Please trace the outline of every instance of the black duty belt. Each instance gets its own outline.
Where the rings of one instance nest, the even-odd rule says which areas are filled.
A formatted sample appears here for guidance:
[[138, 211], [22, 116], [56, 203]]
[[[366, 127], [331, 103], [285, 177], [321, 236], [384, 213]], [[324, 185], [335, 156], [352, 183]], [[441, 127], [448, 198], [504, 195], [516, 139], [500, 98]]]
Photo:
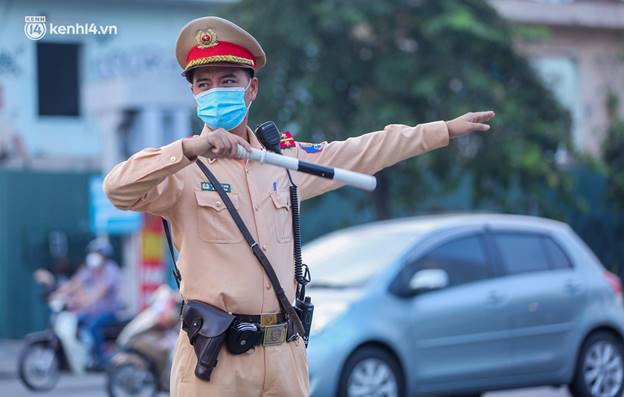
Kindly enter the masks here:
[[239, 321], [259, 324], [263, 326], [272, 325], [277, 325], [275, 324], [286, 322], [286, 316], [282, 313], [275, 313], [273, 314], [253, 315], [237, 314], [233, 314]]
[[228, 338], [227, 345], [230, 352], [235, 353], [241, 352], [249, 349], [250, 347], [260, 345], [266, 346], [277, 345], [296, 339], [297, 334], [294, 330], [294, 323], [282, 313], [277, 314], [251, 315], [234, 315], [235, 319], [228, 332]]

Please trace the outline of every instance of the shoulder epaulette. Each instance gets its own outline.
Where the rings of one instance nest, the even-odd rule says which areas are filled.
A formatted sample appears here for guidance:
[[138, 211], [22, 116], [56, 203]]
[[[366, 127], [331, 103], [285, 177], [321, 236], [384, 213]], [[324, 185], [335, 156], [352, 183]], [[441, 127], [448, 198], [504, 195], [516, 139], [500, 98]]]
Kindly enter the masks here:
[[289, 131], [285, 131], [281, 133], [280, 140], [280, 148], [283, 149], [293, 147], [296, 147], [294, 139]]

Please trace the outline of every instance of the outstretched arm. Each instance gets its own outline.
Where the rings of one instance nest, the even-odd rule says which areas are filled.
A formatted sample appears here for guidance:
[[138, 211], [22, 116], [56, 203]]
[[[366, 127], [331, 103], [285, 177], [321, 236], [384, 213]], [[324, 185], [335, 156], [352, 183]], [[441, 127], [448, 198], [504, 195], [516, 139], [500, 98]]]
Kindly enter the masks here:
[[[373, 174], [400, 161], [447, 145], [450, 139], [467, 134], [472, 131], [488, 131], [489, 127], [486, 122], [494, 117], [494, 111], [469, 113], [447, 122], [440, 121], [410, 126], [396, 124], [388, 125], [382, 130], [355, 137], [342, 141], [324, 142], [316, 145], [301, 143], [297, 143], [295, 148], [297, 158], [307, 161], [369, 174]], [[343, 184], [334, 180], [319, 178], [308, 174], [296, 173], [296, 183], [300, 186], [302, 200], [308, 199], [326, 192], [343, 186]]]

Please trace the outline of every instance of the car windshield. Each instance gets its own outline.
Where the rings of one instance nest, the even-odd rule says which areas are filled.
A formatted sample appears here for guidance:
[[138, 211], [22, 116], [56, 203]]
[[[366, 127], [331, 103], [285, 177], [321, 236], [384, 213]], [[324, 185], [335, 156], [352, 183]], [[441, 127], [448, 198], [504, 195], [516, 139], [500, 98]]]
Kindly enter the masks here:
[[309, 286], [319, 288], [344, 288], [361, 286], [371, 279], [376, 273], [390, 264], [414, 242], [415, 235], [381, 233], [377, 234], [363, 233], [339, 233], [320, 238], [306, 245], [303, 249], [303, 260], [310, 268], [312, 276], [312, 281]]

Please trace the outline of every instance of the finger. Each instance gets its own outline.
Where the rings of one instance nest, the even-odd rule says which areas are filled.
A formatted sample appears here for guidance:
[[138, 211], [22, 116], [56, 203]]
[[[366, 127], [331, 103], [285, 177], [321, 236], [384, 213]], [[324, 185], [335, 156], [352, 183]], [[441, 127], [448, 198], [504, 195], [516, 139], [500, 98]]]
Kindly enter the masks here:
[[225, 145], [226, 145], [223, 149], [224, 155], [231, 158], [236, 158], [236, 154], [238, 149], [238, 146], [236, 146], [236, 135], [231, 134], [233, 133], [228, 133], [225, 137]]
[[482, 123], [470, 123], [470, 130], [475, 131], [487, 131], [490, 129], [490, 125]]
[[229, 157], [232, 158], [236, 159], [237, 157], [238, 149], [238, 145], [236, 141], [237, 140], [230, 140], [229, 145], [230, 143]]
[[208, 124], [204, 124], [204, 127], [203, 127], [201, 132], [200, 135], [201, 136], [205, 135], [211, 132], [210, 128], [206, 125]]
[[238, 151], [239, 143], [242, 147], [242, 145], [241, 141], [245, 141], [239, 137], [233, 134], [229, 134], [227, 139], [229, 144], [228, 157], [236, 159], [238, 158]]
[[238, 136], [234, 136], [236, 139], [236, 143], [244, 147], [247, 152], [251, 152], [252, 147], [251, 146], [249, 142], [248, 142], [244, 139]]
[[219, 136], [213, 135], [210, 140], [210, 149], [209, 151], [215, 155], [217, 154], [221, 145]]
[[216, 157], [223, 157], [223, 153], [226, 141], [223, 135], [219, 134], [215, 134], [214, 145], [212, 150]]
[[482, 123], [494, 118], [495, 114], [493, 111], [480, 111], [482, 112], [478, 112], [472, 113], [471, 121], [474, 122], [478, 123]]
[[229, 154], [231, 147], [230, 142], [226, 139], [224, 139], [222, 144], [220, 148], [219, 149], [219, 157], [220, 157], [224, 158], [229, 156]]
[[227, 137], [229, 138], [229, 142], [231, 146], [230, 155], [230, 157], [234, 158], [238, 158], [238, 145], [241, 144], [241, 141], [245, 142], [244, 141], [243, 139], [233, 134], [231, 134]]

